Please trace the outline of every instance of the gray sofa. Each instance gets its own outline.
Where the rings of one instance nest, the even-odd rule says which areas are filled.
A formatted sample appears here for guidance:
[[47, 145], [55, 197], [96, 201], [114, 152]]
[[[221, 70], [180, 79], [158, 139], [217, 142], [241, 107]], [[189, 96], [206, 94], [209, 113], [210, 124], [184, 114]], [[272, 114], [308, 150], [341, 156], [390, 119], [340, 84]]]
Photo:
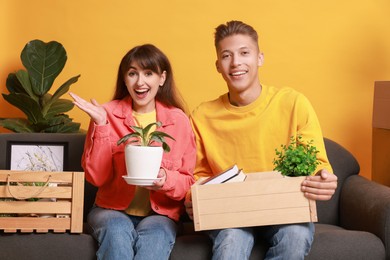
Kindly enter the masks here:
[[[310, 253], [306, 259], [370, 259], [390, 259], [390, 188], [383, 186], [359, 176], [359, 166], [352, 154], [338, 144], [331, 140], [325, 139], [326, 148], [330, 161], [339, 180], [337, 191], [332, 200], [325, 202], [317, 202], [317, 210], [319, 221], [316, 225], [314, 242]], [[84, 225], [84, 232], [80, 234], [66, 234], [47, 233], [43, 234], [31, 233], [6, 233], [0, 232], [0, 259], [40, 259], [96, 259], [95, 253], [98, 247], [96, 242], [89, 234], [87, 225]], [[201, 232], [194, 232], [192, 223], [184, 216], [180, 226], [180, 231], [171, 255], [171, 260], [186, 259], [192, 260], [211, 259], [211, 243], [207, 236]], [[85, 135], [60, 136], [68, 143], [69, 162], [66, 170], [81, 171], [80, 158], [82, 153]], [[86, 183], [85, 189], [84, 212], [84, 218], [92, 205], [96, 190], [92, 185]], [[263, 240], [257, 240], [250, 259], [263, 259], [268, 246]], [[17, 136], [18, 140], [29, 138], [34, 141], [44, 139], [59, 138], [59, 136], [41, 136], [34, 133], [32, 137], [27, 135]], [[16, 137], [4, 136], [10, 134], [0, 134], [0, 150], [11, 139]], [[5, 167], [5, 160], [4, 155], [0, 155], [0, 169]]]

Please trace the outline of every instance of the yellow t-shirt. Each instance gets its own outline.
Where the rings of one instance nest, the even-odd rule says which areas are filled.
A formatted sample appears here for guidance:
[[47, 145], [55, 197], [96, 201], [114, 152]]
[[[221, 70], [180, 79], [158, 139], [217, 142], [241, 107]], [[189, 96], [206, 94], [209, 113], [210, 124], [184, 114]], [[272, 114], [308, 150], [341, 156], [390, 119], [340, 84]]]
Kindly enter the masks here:
[[261, 95], [252, 103], [246, 106], [238, 107], [231, 105], [227, 93], [215, 100], [203, 103], [194, 110], [191, 116], [191, 122], [196, 136], [197, 152], [197, 161], [194, 173], [196, 177], [209, 176], [219, 173], [236, 164], [246, 173], [266, 171], [270, 171], [274, 169], [273, 160], [276, 156], [275, 149], [280, 150], [282, 144], [289, 144], [291, 136], [302, 135], [304, 142], [313, 140], [318, 152], [317, 156], [322, 163], [318, 165], [317, 170], [325, 168], [332, 172], [326, 153], [320, 125], [314, 110], [305, 96], [290, 88], [277, 88], [263, 85]]
[[[139, 186], [136, 186], [136, 189], [134, 197], [129, 206], [125, 211], [127, 214], [135, 216], [148, 216], [152, 212], [151, 208], [150, 199], [150, 195], [149, 190]], [[156, 122], [156, 112], [155, 110], [149, 113], [138, 113], [133, 110], [133, 116], [135, 120], [137, 126], [144, 127], [151, 123]], [[155, 130], [155, 126], [153, 126], [150, 131], [151, 132]]]

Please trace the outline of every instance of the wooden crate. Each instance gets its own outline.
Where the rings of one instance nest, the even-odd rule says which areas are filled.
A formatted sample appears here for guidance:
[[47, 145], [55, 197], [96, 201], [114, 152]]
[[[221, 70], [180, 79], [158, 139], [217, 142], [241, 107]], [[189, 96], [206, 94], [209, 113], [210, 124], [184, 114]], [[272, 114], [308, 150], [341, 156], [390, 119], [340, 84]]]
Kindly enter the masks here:
[[305, 177], [282, 177], [279, 173], [273, 172], [265, 173], [250, 173], [244, 182], [207, 185], [193, 185], [191, 189], [192, 195], [195, 231], [204, 230], [241, 227], [259, 226], [281, 224], [309, 222], [317, 222], [316, 206], [315, 201], [307, 200], [301, 191], [301, 184]]
[[[34, 172], [18, 171], [0, 170], [0, 199], [0, 215], [8, 214], [12, 216], [0, 217], [0, 229], [6, 232], [40, 232], [44, 233], [50, 230], [54, 232], [65, 232], [68, 230], [73, 233], [81, 233], [83, 228], [83, 211], [84, 189], [84, 172]], [[45, 183], [45, 186], [24, 186], [35, 182]], [[39, 200], [34, 201], [26, 198], [35, 198]], [[48, 215], [51, 217], [43, 217]]]

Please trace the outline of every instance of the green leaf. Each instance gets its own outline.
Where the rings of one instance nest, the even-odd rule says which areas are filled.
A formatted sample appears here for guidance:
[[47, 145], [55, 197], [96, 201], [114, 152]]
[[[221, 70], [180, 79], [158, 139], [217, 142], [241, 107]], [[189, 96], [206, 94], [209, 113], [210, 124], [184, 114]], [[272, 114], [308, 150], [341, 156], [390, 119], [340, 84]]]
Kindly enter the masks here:
[[6, 84], [7, 90], [11, 93], [20, 93], [27, 94], [27, 92], [26, 92], [16, 76], [16, 74], [14, 73], [10, 73], [7, 78], [6, 80]]
[[170, 148], [168, 144], [164, 142], [162, 146], [165, 153], [166, 152], [170, 152]]
[[277, 158], [274, 158], [273, 163], [275, 166], [274, 170], [280, 171], [283, 175], [290, 176], [306, 176], [312, 174], [320, 163], [317, 158], [317, 151], [316, 147], [312, 146], [314, 141], [312, 140], [306, 143], [306, 145], [302, 142], [303, 138], [300, 134], [297, 138], [291, 137], [290, 143], [288, 146], [282, 145], [281, 148], [281, 152], [275, 149]]
[[38, 96], [42, 96], [47, 93], [50, 89], [55, 79], [60, 73], [64, 67], [66, 62], [67, 58], [66, 52], [64, 48], [60, 43], [53, 41], [46, 43], [40, 40], [33, 40], [26, 44], [21, 54], [21, 59], [23, 64], [26, 68], [29, 74], [33, 92]]
[[[74, 107], [73, 102], [69, 101], [72, 105], [67, 104], [66, 109], [65, 108], [65, 107], [58, 109], [60, 108], [52, 108], [53, 104], [55, 105], [53, 106], [57, 106], [60, 104], [65, 104], [63, 100], [58, 103], [59, 98], [67, 92], [69, 91], [70, 85], [76, 82], [80, 76], [80, 75], [73, 77], [63, 84], [54, 94], [55, 95], [50, 95], [50, 98], [45, 99], [45, 102], [42, 108], [42, 113], [45, 117], [46, 114], [50, 114], [49, 117], [58, 114], [69, 111]], [[49, 94], [44, 95], [48, 97]], [[56, 110], [60, 110], [57, 113]]]
[[55, 101], [56, 100], [63, 95], [69, 91], [71, 85], [77, 82], [80, 75], [76, 75], [78, 76], [75, 76], [66, 81], [63, 85], [62, 84], [53, 95], [52, 99]]
[[43, 118], [39, 105], [32, 98], [25, 94], [13, 93], [8, 94], [10, 95], [2, 94], [4, 99], [11, 104], [18, 108], [27, 115], [29, 121], [33, 123], [33, 124], [43, 120]]
[[65, 123], [53, 126], [45, 129], [45, 132], [48, 133], [74, 133], [79, 132], [80, 127], [80, 123], [70, 122], [66, 123]]
[[143, 129], [140, 127], [135, 126], [131, 126], [131, 127], [135, 132], [139, 133], [139, 136], [142, 136], [143, 134]]
[[71, 110], [74, 106], [73, 102], [69, 100], [65, 99], [59, 99], [53, 104], [50, 103], [50, 102], [44, 106], [43, 111], [47, 111], [47, 113], [42, 115], [45, 117], [43, 118], [50, 118], [60, 114], [62, 114]]
[[135, 131], [132, 133], [128, 134], [124, 136], [120, 139], [118, 140], [117, 145], [121, 145], [120, 144], [125, 142], [130, 138], [134, 137], [137, 139], [130, 142], [137, 142], [137, 141], [143, 146], [150, 146], [152, 142], [157, 142], [162, 144], [163, 149], [166, 153], [170, 151], [170, 147], [169, 146], [166, 142], [165, 137], [175, 140], [173, 137], [166, 133], [159, 131], [154, 131], [149, 134], [150, 131], [153, 126], [156, 125], [156, 128], [161, 127], [162, 123], [158, 121], [147, 125], [145, 128], [135, 126], [131, 126], [131, 128]]
[[[124, 136], [120, 139], [117, 141], [117, 145], [119, 145], [126, 142], [129, 139], [134, 137], [136, 138], [140, 138], [141, 134], [137, 132], [133, 132], [133, 133], [128, 134]], [[133, 141], [131, 142], [135, 142], [137, 141]]]
[[70, 119], [68, 115], [62, 114], [51, 118], [47, 118], [43, 121], [39, 122], [35, 125], [34, 126], [37, 132], [48, 132], [53, 133], [58, 132], [62, 132], [64, 131], [60, 129], [65, 129], [64, 126], [72, 123], [72, 119]]
[[150, 134], [151, 137], [156, 136], [166, 137], [171, 139], [174, 140], [175, 140], [173, 137], [168, 134], [164, 132], [159, 131], [155, 131]]
[[143, 136], [146, 137], [148, 136], [150, 129], [154, 126], [156, 126], [156, 128], [160, 126], [161, 126], [161, 122], [153, 122], [155, 123], [151, 123], [147, 125], [147, 126], [143, 128], [142, 133]]
[[31, 128], [27, 119], [19, 118], [12, 118], [8, 119], [0, 119], [0, 126], [5, 128], [14, 132], [21, 133], [28, 133], [33, 132], [35, 131]]
[[31, 98], [37, 102], [38, 102], [39, 98], [37, 95], [36, 96], [32, 90], [32, 88], [29, 76], [27, 72], [28, 71], [22, 70], [18, 70], [15, 75], [23, 88], [25, 93], [27, 93]]

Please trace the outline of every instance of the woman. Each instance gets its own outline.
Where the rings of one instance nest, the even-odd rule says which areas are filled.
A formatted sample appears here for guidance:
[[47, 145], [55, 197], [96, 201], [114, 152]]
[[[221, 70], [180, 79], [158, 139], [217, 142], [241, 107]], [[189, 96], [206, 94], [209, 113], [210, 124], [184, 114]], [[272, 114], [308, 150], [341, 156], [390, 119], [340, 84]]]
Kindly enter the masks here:
[[[98, 259], [168, 259], [176, 238], [176, 222], [184, 211], [183, 202], [186, 192], [194, 182], [193, 172], [196, 154], [194, 136], [188, 118], [184, 112], [184, 107], [175, 88], [171, 66], [169, 60], [159, 49], [152, 45], [148, 44], [134, 47], [123, 57], [119, 68], [115, 93], [113, 100], [102, 106], [92, 99], [90, 103], [71, 92], [75, 105], [88, 114], [92, 118], [87, 134], [82, 163], [88, 181], [99, 188], [95, 200], [95, 206], [88, 215], [88, 222], [93, 230], [93, 235], [100, 245], [97, 254]], [[117, 146], [117, 141], [131, 131], [130, 125], [144, 126], [157, 121], [162, 122], [162, 126], [157, 129], [170, 135], [176, 140], [166, 140], [171, 148], [170, 153], [164, 153], [158, 178], [151, 186], [145, 187], [136, 186], [127, 184], [121, 176], [126, 175], [124, 155], [124, 145]]]

